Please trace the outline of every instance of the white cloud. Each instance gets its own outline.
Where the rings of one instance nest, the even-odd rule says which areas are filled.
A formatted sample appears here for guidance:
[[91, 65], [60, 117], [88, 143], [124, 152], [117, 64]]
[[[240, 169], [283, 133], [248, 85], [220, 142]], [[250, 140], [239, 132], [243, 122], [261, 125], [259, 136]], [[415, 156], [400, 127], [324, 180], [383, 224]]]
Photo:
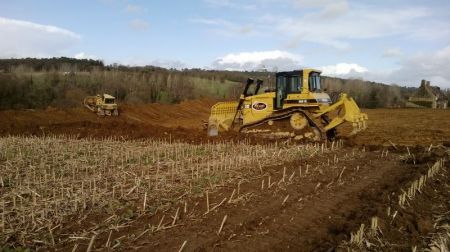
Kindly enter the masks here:
[[255, 10], [257, 9], [257, 5], [255, 4], [243, 4], [242, 2], [230, 0], [203, 0], [205, 3], [212, 7], [217, 8], [230, 8], [240, 10]]
[[288, 52], [277, 50], [272, 51], [262, 51], [250, 52], [232, 53], [216, 59], [213, 63], [213, 68], [217, 69], [232, 70], [256, 70], [260, 69], [265, 68], [269, 70], [282, 70], [295, 69], [300, 67], [300, 62], [302, 61], [302, 57]]
[[[292, 12], [281, 14], [272, 14], [275, 12], [267, 12], [240, 22], [223, 20], [220, 16], [210, 19], [194, 19], [190, 21], [215, 27], [211, 31], [218, 35], [237, 36], [242, 35], [239, 31], [246, 30], [246, 34], [256, 34], [262, 36], [281, 38], [281, 43], [287, 48], [296, 48], [303, 42], [325, 45], [340, 50], [348, 50], [352, 48], [351, 40], [363, 40], [393, 36], [402, 36], [402, 38], [411, 38], [432, 41], [439, 38], [448, 38], [450, 34], [450, 27], [438, 17], [432, 9], [414, 6], [401, 8], [393, 7], [383, 7], [344, 0], [284, 0], [280, 4], [286, 4], [293, 8]], [[235, 1], [223, 0], [204, 0], [211, 5], [224, 7], [235, 4]], [[251, 3], [264, 7], [269, 2], [276, 5], [276, 1], [266, 0], [251, 1]], [[250, 27], [247, 30], [241, 27]]]
[[[279, 16], [276, 26], [278, 31], [283, 34], [287, 34], [289, 40], [286, 44], [292, 47], [297, 45], [302, 41], [304, 41], [326, 45], [342, 50], [347, 50], [351, 48], [351, 44], [348, 41], [352, 39], [370, 39], [395, 35], [412, 36], [419, 36], [420, 27], [427, 25], [418, 21], [432, 15], [427, 9], [414, 7], [398, 9], [385, 9], [356, 6], [350, 8], [343, 3], [336, 5], [334, 10], [328, 9], [332, 7], [325, 7], [321, 8], [317, 11], [310, 12], [299, 18]], [[430, 35], [441, 32], [433, 27], [428, 27], [428, 31]], [[332, 22], [327, 19], [333, 18]]]
[[128, 4], [125, 8], [125, 10], [127, 13], [140, 14], [146, 13], [148, 11], [147, 8], [137, 5], [132, 4]]
[[293, 3], [295, 7], [302, 8], [319, 8], [320, 12], [316, 14], [324, 19], [331, 19], [336, 18], [346, 13], [350, 10], [348, 0], [294, 0]]
[[291, 2], [295, 5], [300, 8], [322, 7], [325, 7], [334, 4], [334, 3], [347, 2], [346, 0], [291, 0]]
[[255, 35], [257, 34], [254, 29], [252, 25], [247, 25], [237, 24], [224, 19], [216, 18], [193, 18], [188, 20], [191, 21], [189, 22], [201, 24], [213, 27], [210, 31], [216, 34], [225, 36], [244, 35]]
[[140, 31], [145, 31], [149, 29], [150, 25], [147, 21], [140, 19], [133, 19], [129, 24], [129, 25], [133, 30]]
[[164, 68], [169, 69], [173, 68], [175, 69], [179, 69], [188, 68], [189, 66], [184, 62], [179, 60], [163, 59], [155, 59], [153, 60], [145, 59], [138, 57], [133, 57], [135, 58], [130, 58], [122, 60], [116, 61], [110, 60], [106, 60], [106, 64], [110, 64], [117, 63], [122, 65], [131, 66], [155, 66]]
[[180, 69], [187, 68], [188, 66], [185, 62], [177, 60], [164, 60], [158, 59], [150, 62], [150, 65], [157, 66], [169, 69], [172, 68], [176, 69]]
[[89, 55], [84, 52], [81, 52], [76, 54], [75, 53], [74, 58], [79, 59], [91, 59], [95, 60], [100, 59], [97, 56], [93, 55]]
[[110, 4], [114, 2], [116, 0], [97, 0], [100, 2], [104, 4]]
[[207, 25], [214, 25], [227, 26], [231, 26], [235, 25], [233, 23], [223, 19], [217, 18], [193, 18], [188, 20], [191, 22]]
[[450, 88], [450, 71], [448, 70], [450, 65], [450, 45], [434, 52], [423, 53], [419, 53], [403, 60], [400, 68], [392, 73], [389, 77], [391, 79], [406, 85], [417, 86], [421, 79], [425, 79], [430, 80], [433, 84], [446, 88]]
[[391, 69], [371, 71], [366, 68], [356, 64], [352, 64], [340, 63], [335, 65], [320, 67], [318, 68], [323, 70], [324, 75], [335, 76], [346, 78], [362, 78], [367, 80], [390, 84], [394, 83], [403, 86], [411, 86], [416, 87], [420, 85], [420, 80], [425, 79], [431, 81], [432, 85], [438, 86], [442, 88], [450, 88], [450, 71], [448, 71], [448, 67], [450, 64], [450, 45], [438, 50], [425, 53], [423, 52], [401, 59], [397, 68]]
[[81, 39], [81, 35], [66, 29], [61, 28], [56, 26], [39, 24], [27, 21], [6, 18], [0, 17], [0, 33], [2, 37], [0, 40], [0, 57], [44, 57], [59, 56], [67, 54], [71, 47], [77, 44]]
[[390, 58], [398, 57], [402, 55], [402, 50], [400, 48], [394, 47], [396, 48], [389, 48], [385, 49], [382, 55], [383, 57]]
[[364, 67], [354, 63], [339, 63], [335, 65], [331, 65], [320, 67], [318, 68], [322, 70], [322, 71], [324, 75], [333, 76], [339, 76], [352, 74], [359, 73], [363, 73], [368, 72], [368, 69]]

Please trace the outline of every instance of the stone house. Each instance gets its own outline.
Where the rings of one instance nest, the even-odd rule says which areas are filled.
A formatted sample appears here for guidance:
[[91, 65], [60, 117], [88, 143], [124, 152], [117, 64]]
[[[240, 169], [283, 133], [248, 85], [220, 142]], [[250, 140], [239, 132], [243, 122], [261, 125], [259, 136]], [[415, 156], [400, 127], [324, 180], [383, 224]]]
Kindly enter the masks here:
[[439, 87], [430, 85], [430, 81], [422, 80], [420, 86], [416, 92], [413, 96], [409, 97], [408, 101], [417, 105], [421, 107], [427, 107], [435, 109], [437, 108], [444, 109], [448, 108], [448, 98], [445, 94]]

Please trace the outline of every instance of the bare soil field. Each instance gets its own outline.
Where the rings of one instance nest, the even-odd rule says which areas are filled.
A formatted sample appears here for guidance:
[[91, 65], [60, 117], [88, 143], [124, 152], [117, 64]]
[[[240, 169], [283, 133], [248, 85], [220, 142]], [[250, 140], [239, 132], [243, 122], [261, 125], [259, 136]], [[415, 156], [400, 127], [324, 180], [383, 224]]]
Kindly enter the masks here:
[[[64, 109], [51, 108], [44, 110], [0, 111], [0, 135], [40, 135], [63, 134], [97, 138], [110, 137], [122, 137], [126, 139], [151, 138], [158, 137], [162, 138], [171, 137], [193, 142], [204, 142], [211, 141], [203, 130], [203, 122], [208, 120], [210, 108], [216, 101], [205, 99], [184, 102], [174, 105], [153, 104], [145, 105], [123, 105], [120, 109], [121, 115], [117, 118], [111, 117], [101, 118], [84, 108]], [[418, 145], [427, 146], [431, 144], [438, 145], [450, 139], [450, 110], [410, 109], [369, 109], [363, 111], [369, 115], [369, 124], [368, 129], [351, 138], [346, 140], [346, 144], [373, 147], [398, 145], [403, 146], [414, 146]], [[238, 134], [228, 133], [223, 135], [218, 139], [241, 139]]]
[[189, 101], [174, 105], [153, 104], [147, 105], [122, 105], [120, 108], [120, 116], [116, 118], [112, 117], [101, 118], [84, 108], [63, 109], [49, 108], [45, 110], [0, 111], [0, 135], [38, 135], [59, 134], [76, 135], [80, 137], [92, 137], [96, 138], [113, 137], [122, 137], [128, 139], [155, 137], [168, 137], [172, 135], [177, 138], [194, 141], [204, 135], [202, 131], [202, 120], [207, 120], [210, 108], [214, 103], [214, 101], [208, 100], [199, 100], [195, 101]]
[[412, 109], [372, 109], [370, 110], [365, 110], [369, 117], [369, 125], [366, 131], [362, 132], [349, 141], [358, 145], [378, 146], [376, 145], [389, 146], [393, 143], [404, 146], [414, 146], [418, 145], [429, 146], [430, 144], [437, 145], [450, 140], [450, 110]]
[[369, 116], [369, 128], [355, 137], [324, 144], [289, 144], [285, 142], [255, 141], [230, 132], [214, 140], [208, 139], [202, 128], [202, 120], [207, 120], [213, 100], [200, 100], [171, 105], [122, 106], [119, 118], [100, 118], [85, 109], [50, 109], [38, 111], [0, 111], [0, 248], [65, 251], [284, 251], [403, 251], [448, 248], [450, 239], [450, 189], [449, 164], [450, 110], [384, 109], [366, 110]]

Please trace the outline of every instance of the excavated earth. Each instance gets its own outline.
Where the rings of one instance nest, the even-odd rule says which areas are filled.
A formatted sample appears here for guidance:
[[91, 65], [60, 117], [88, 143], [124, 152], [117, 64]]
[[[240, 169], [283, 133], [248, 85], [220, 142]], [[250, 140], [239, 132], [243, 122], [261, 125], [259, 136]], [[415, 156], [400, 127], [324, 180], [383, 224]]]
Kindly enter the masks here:
[[[172, 105], [158, 104], [136, 105], [120, 105], [120, 117], [100, 117], [83, 107], [66, 109], [50, 108], [43, 110], [14, 110], [0, 111], [0, 136], [11, 135], [37, 135], [64, 134], [98, 138], [111, 137], [122, 137], [127, 139], [146, 138], [165, 138], [172, 137], [176, 139], [193, 142], [209, 141], [213, 140], [207, 137], [203, 125], [208, 119], [211, 107], [216, 101], [208, 99], [181, 102], [183, 103]], [[346, 140], [349, 145], [366, 146], [374, 148], [394, 146], [399, 147], [406, 146], [411, 147], [419, 145], [423, 146], [438, 145], [450, 140], [450, 110], [410, 109], [369, 109], [363, 111], [369, 115], [368, 129]], [[241, 135], [232, 132], [220, 135], [219, 139], [241, 139]]]
[[[450, 127], [450, 110], [406, 109], [374, 109], [365, 111], [369, 117], [369, 128], [358, 135], [344, 140], [345, 146], [328, 153], [268, 167], [261, 171], [256, 167], [246, 174], [239, 186], [238, 201], [224, 204], [206, 215], [206, 201], [204, 197], [191, 197], [187, 199], [187, 212], [181, 211], [176, 227], [154, 232], [145, 232], [150, 227], [159, 225], [162, 217], [166, 216], [169, 222], [177, 209], [185, 206], [175, 202], [169, 210], [151, 215], [147, 214], [137, 217], [128, 226], [109, 233], [99, 233], [91, 248], [105, 250], [106, 240], [122, 240], [118, 250], [161, 251], [177, 251], [182, 247], [186, 251], [335, 251], [342, 242], [350, 239], [350, 233], [355, 231], [373, 216], [382, 216], [385, 210], [412, 181], [423, 175], [436, 160], [449, 158]], [[122, 105], [119, 117], [101, 118], [84, 108], [13, 111], [0, 111], [0, 135], [37, 135], [64, 134], [95, 138], [120, 137], [128, 139], [145, 138], [171, 138], [195, 143], [209, 141], [202, 125], [209, 115], [209, 110], [214, 101], [205, 99], [173, 105], [152, 104], [148, 105]], [[400, 213], [396, 224], [400, 232], [389, 230], [391, 246], [384, 249], [394, 251], [411, 251], [412, 246], [423, 246], [428, 235], [433, 231], [431, 206], [438, 205], [449, 211], [449, 166], [447, 161], [438, 180], [431, 182], [425, 192], [417, 197], [417, 203], [412, 203], [412, 207]], [[88, 230], [96, 225], [96, 220], [108, 218], [100, 212], [80, 222], [73, 222], [55, 233], [56, 237], [78, 230]], [[215, 205], [228, 197], [238, 188], [237, 184], [227, 184], [208, 198]], [[240, 134], [230, 133], [220, 136], [219, 141], [240, 139]], [[56, 250], [63, 251], [72, 250], [74, 243], [64, 243], [56, 245]], [[81, 241], [76, 245], [77, 251], [86, 251], [90, 241]], [[274, 185], [268, 188], [267, 183], [269, 176]], [[282, 176], [285, 169], [288, 176]], [[222, 231], [218, 232], [223, 221]]]
[[160, 137], [167, 138], [171, 136], [188, 141], [194, 141], [201, 138], [205, 135], [202, 130], [203, 125], [202, 120], [207, 120], [210, 106], [215, 103], [210, 100], [199, 100], [197, 101], [189, 101], [174, 105], [153, 104], [147, 105], [121, 105], [119, 111], [120, 115], [117, 117], [100, 117], [83, 107], [66, 109], [48, 108], [45, 110], [26, 110], [18, 111], [12, 110], [4, 111], [0, 111], [0, 135], [40, 135], [57, 134], [76, 135], [83, 137], [103, 138], [108, 137], [122, 137], [128, 139], [155, 137]]

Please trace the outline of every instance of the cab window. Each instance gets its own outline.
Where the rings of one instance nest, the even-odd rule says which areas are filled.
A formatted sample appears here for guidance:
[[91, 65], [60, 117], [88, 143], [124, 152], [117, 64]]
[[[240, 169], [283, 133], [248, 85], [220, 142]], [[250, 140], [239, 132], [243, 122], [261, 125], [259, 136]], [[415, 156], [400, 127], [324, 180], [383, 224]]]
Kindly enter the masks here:
[[287, 94], [294, 93], [300, 93], [302, 88], [302, 79], [298, 76], [288, 76], [290, 77], [283, 76], [279, 76], [277, 80], [278, 86], [284, 88]]
[[320, 77], [319, 73], [314, 73], [314, 72], [310, 74], [309, 79], [309, 87], [310, 91], [314, 92], [315, 91], [319, 91], [321, 88]]
[[302, 86], [301, 83], [301, 78], [297, 76], [293, 76], [289, 78], [288, 79], [288, 84], [289, 82], [288, 89], [288, 93], [300, 93], [301, 91]]
[[283, 101], [286, 97], [287, 78], [283, 76], [279, 76], [277, 79], [276, 88], [276, 97], [275, 108], [280, 109], [278, 108], [282, 108], [283, 105]]
[[105, 99], [105, 103], [108, 104], [114, 104], [114, 99]]

